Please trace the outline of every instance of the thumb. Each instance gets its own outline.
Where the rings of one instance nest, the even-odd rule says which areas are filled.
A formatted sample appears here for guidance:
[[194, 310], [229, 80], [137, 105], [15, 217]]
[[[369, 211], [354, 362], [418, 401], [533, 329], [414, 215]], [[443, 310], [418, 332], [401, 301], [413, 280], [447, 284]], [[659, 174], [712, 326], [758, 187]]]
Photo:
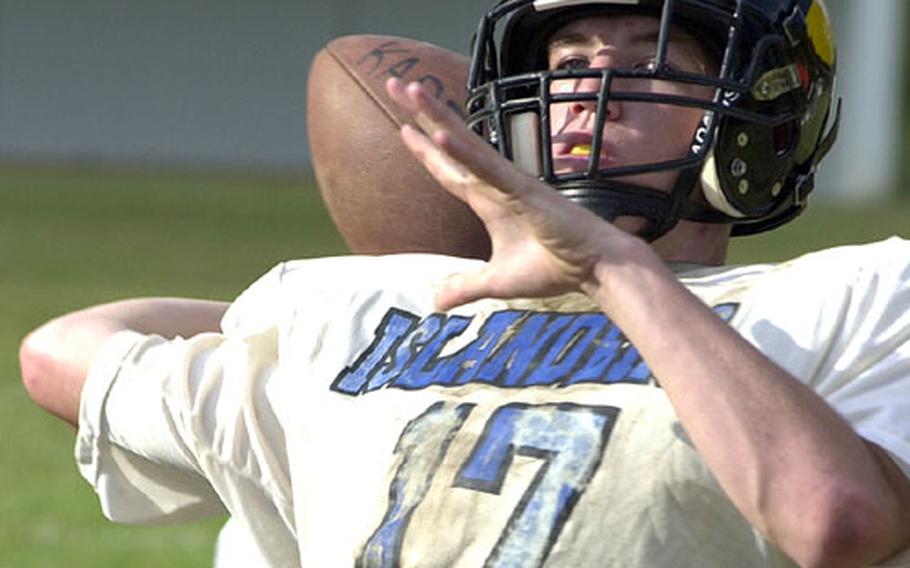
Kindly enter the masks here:
[[490, 296], [488, 283], [492, 272], [486, 267], [474, 272], [459, 273], [448, 276], [443, 282], [435, 298], [436, 309], [444, 311]]

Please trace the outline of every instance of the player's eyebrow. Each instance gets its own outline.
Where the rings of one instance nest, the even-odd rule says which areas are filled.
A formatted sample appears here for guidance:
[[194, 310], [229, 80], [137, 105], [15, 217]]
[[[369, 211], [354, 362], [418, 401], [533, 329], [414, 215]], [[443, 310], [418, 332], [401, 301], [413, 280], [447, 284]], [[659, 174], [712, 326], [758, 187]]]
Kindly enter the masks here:
[[[558, 32], [552, 37], [548, 43], [548, 51], [553, 51], [562, 48], [590, 44], [593, 40], [593, 35], [572, 31], [566, 31], [564, 32]], [[651, 43], [656, 44], [659, 38], [659, 29], [646, 29], [634, 34], [629, 37], [630, 43]], [[686, 42], [695, 40], [689, 34], [684, 31], [677, 28], [671, 28], [670, 33], [670, 40], [677, 41]]]

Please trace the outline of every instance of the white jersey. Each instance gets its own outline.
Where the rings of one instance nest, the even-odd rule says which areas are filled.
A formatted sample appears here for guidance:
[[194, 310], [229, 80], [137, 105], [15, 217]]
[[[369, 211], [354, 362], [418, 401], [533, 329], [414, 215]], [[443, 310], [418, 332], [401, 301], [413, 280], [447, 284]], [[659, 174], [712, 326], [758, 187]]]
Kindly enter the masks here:
[[[776, 567], [793, 565], [746, 522], [725, 496], [682, 429], [669, 400], [632, 344], [586, 297], [575, 294], [544, 301], [481, 301], [443, 314], [433, 310], [433, 294], [446, 274], [477, 268], [476, 262], [425, 254], [295, 261], [279, 265], [239, 297], [223, 318], [223, 332], [172, 341], [125, 332], [112, 338], [93, 368], [83, 395], [76, 455], [83, 475], [94, 485], [107, 516], [128, 523], [192, 518], [227, 510], [271, 566], [444, 567]], [[783, 264], [686, 270], [679, 279], [765, 354], [819, 394], [864, 437], [886, 449], [906, 474], [910, 474], [910, 273], [910, 243], [893, 238], [879, 244], [826, 250]]]

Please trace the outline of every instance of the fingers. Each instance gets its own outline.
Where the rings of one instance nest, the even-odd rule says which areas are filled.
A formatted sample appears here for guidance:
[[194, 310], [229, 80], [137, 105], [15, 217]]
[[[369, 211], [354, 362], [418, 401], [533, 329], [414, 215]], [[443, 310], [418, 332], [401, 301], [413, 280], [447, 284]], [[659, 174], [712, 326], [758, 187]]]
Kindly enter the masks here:
[[445, 188], [451, 193], [462, 200], [466, 200], [469, 183], [477, 185], [478, 181], [471, 172], [432, 142], [426, 135], [410, 125], [404, 125], [401, 131], [401, 137], [407, 148], [423, 165], [432, 176]]
[[398, 104], [412, 113], [416, 122], [432, 141], [436, 145], [473, 172], [476, 176], [503, 193], [512, 194], [523, 190], [530, 184], [541, 183], [535, 178], [527, 175], [507, 160], [469, 128], [463, 119], [416, 82], [404, 85], [399, 79], [388, 79], [386, 87], [391, 98]]
[[390, 78], [386, 84], [387, 91], [391, 98], [403, 108], [407, 109], [414, 115], [416, 123], [430, 136], [440, 130], [451, 130], [459, 135], [473, 134], [464, 122], [462, 118], [455, 113], [425, 89], [422, 84], [415, 82], [404, 84], [400, 79]]
[[400, 80], [396, 78], [389, 78], [386, 83], [386, 89], [391, 98], [401, 107], [409, 111], [414, 117], [415, 122], [427, 135], [431, 135], [440, 129], [440, 126], [433, 121], [421, 107], [422, 98], [418, 94], [422, 90], [417, 83], [413, 83], [406, 85]]

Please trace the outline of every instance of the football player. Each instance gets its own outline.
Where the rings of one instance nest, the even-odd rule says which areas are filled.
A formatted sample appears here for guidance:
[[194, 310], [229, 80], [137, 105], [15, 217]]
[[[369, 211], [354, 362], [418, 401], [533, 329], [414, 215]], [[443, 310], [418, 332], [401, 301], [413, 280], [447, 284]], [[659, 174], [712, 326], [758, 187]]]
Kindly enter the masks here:
[[[76, 458], [111, 519], [132, 522], [190, 518], [228, 510], [272, 566], [898, 566], [910, 563], [910, 309], [910, 244], [900, 239], [823, 251], [777, 265], [723, 267], [727, 236], [772, 229], [803, 210], [817, 165], [834, 139], [837, 124], [832, 95], [836, 50], [821, 0], [505, 0], [484, 16], [474, 45], [467, 124], [418, 85], [389, 81], [388, 92], [422, 127], [403, 127], [402, 139], [440, 183], [471, 206], [489, 231], [494, 251], [489, 262], [425, 255], [313, 259], [283, 263], [261, 278], [230, 306], [183, 300], [152, 299], [103, 305], [64, 315], [33, 332], [21, 347], [22, 375], [33, 399], [79, 428]], [[197, 335], [219, 317], [221, 331]]]

